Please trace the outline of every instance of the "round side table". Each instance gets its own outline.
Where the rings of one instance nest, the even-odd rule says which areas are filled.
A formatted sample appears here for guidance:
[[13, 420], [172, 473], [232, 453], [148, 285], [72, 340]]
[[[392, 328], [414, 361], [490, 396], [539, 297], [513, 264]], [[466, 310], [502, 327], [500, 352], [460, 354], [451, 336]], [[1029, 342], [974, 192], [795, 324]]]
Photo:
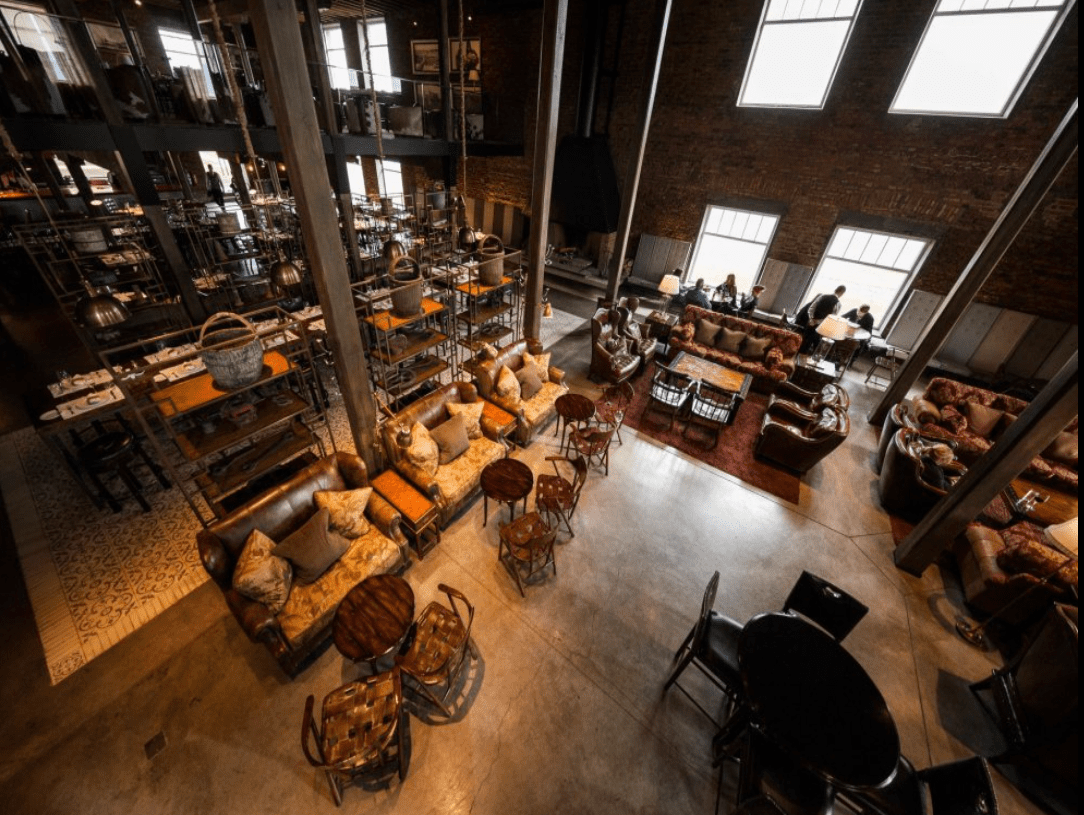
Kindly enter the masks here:
[[499, 503], [508, 503], [510, 512], [510, 520], [514, 518], [515, 504], [523, 499], [525, 513], [527, 499], [534, 485], [534, 476], [529, 466], [515, 459], [503, 458], [491, 463], [484, 468], [480, 477], [481, 488], [484, 496], [484, 527], [488, 522], [488, 500], [492, 498]]
[[377, 660], [394, 652], [402, 645], [413, 623], [414, 611], [414, 597], [410, 585], [400, 577], [388, 573], [368, 577], [350, 590], [337, 609], [333, 622], [333, 640], [336, 647], [345, 657], [354, 661], [367, 661], [375, 672]]

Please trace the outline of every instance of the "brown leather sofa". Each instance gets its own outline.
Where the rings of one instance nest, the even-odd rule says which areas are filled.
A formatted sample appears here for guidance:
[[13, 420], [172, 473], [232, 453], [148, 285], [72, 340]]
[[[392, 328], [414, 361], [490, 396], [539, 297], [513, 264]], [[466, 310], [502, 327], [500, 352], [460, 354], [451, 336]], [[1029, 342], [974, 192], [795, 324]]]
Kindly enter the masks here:
[[227, 605], [251, 641], [263, 643], [290, 677], [296, 674], [302, 662], [329, 638], [331, 623], [339, 602], [352, 587], [369, 575], [392, 571], [408, 562], [407, 541], [400, 529], [400, 514], [377, 493], [371, 495], [365, 513], [371, 524], [370, 532], [354, 541], [349, 550], [314, 583], [293, 586], [284, 608], [276, 614], [267, 606], [232, 589], [233, 569], [249, 535], [255, 528], [279, 542], [305, 523], [315, 513], [313, 491], [354, 489], [370, 485], [365, 463], [356, 455], [337, 452], [318, 461], [198, 533], [197, 544], [203, 566], [224, 594]]
[[941, 468], [948, 482], [944, 485], [934, 484], [924, 473], [922, 457], [927, 454], [931, 445], [945, 442], [938, 439], [930, 439], [913, 429], [901, 428], [894, 435], [886, 450], [885, 458], [882, 464], [878, 485], [881, 504], [886, 511], [913, 523], [917, 523], [947, 492], [951, 484], [966, 472], [966, 467], [957, 460]]
[[791, 410], [783, 403], [777, 403], [774, 411], [765, 415], [755, 449], [756, 457], [767, 459], [799, 473], [805, 473], [844, 441], [849, 433], [850, 423], [846, 410], [831, 406], [824, 406], [817, 414]]
[[558, 397], [568, 392], [568, 387], [564, 384], [565, 372], [551, 365], [548, 370], [549, 382], [543, 383], [542, 389], [518, 408], [503, 404], [495, 394], [496, 379], [502, 366], [506, 366], [515, 373], [523, 366], [522, 357], [524, 350], [535, 355], [543, 351], [537, 343], [524, 339], [499, 349], [496, 358], [478, 363], [474, 368], [474, 382], [481, 397], [491, 401], [517, 416], [516, 443], [526, 446], [538, 431], [556, 417], [555, 401]]
[[612, 384], [619, 384], [629, 379], [641, 366], [641, 358], [629, 350], [627, 340], [621, 336], [610, 318], [618, 313], [613, 310], [599, 309], [591, 320], [592, 348], [591, 355], [590, 378]]
[[456, 382], [444, 386], [418, 400], [395, 415], [395, 419], [385, 423], [382, 429], [383, 445], [390, 463], [401, 475], [416, 486], [439, 507], [442, 528], [479, 493], [481, 471], [488, 464], [505, 456], [506, 448], [501, 429], [484, 413], [481, 420], [482, 438], [471, 440], [469, 449], [447, 464], [439, 465], [435, 475], [431, 476], [409, 461], [398, 445], [396, 438], [400, 427], [409, 429], [418, 421], [430, 431], [449, 419], [445, 405], [450, 402], [472, 402], [478, 397], [474, 387], [467, 382]]

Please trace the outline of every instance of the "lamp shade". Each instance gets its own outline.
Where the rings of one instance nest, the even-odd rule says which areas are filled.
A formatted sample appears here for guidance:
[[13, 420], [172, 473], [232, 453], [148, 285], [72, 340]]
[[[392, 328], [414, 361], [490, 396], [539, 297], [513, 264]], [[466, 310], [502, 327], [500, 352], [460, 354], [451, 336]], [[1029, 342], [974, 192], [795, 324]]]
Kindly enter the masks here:
[[1062, 523], [1049, 526], [1045, 528], [1044, 535], [1054, 543], [1067, 551], [1071, 552], [1075, 555], [1078, 551], [1078, 517], [1074, 517]]
[[680, 290], [680, 281], [677, 275], [671, 274], [663, 275], [658, 287], [659, 292], [665, 295], [676, 295]]
[[834, 315], [829, 315], [817, 326], [816, 330], [819, 335], [828, 339], [835, 340], [841, 340], [849, 337], [849, 327], [846, 321]]
[[80, 322], [87, 327], [99, 329], [111, 327], [124, 322], [130, 317], [130, 312], [114, 295], [106, 290], [91, 291], [76, 304], [76, 313]]
[[272, 283], [280, 288], [287, 288], [299, 285], [302, 281], [302, 277], [300, 269], [292, 262], [285, 260], [280, 260], [271, 265], [269, 273]]

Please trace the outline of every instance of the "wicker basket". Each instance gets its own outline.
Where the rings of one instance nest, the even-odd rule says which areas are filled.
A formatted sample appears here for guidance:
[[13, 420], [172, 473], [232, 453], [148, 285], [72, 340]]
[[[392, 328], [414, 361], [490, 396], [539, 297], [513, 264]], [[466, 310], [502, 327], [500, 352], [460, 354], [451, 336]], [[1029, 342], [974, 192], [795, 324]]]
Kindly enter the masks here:
[[252, 323], [240, 315], [230, 312], [220, 312], [211, 316], [202, 326], [199, 337], [202, 361], [218, 387], [225, 390], [232, 390], [250, 385], [260, 378], [263, 366], [263, 351], [261, 342]]
[[416, 316], [421, 311], [423, 290], [420, 268], [417, 262], [408, 256], [403, 256], [396, 260], [390, 272], [392, 310], [395, 315], [403, 318]]
[[504, 255], [504, 246], [500, 238], [491, 234], [484, 237], [479, 244], [478, 253], [480, 259], [479, 272], [479, 283], [484, 286], [496, 286], [500, 284], [503, 278], [504, 264], [502, 259]]

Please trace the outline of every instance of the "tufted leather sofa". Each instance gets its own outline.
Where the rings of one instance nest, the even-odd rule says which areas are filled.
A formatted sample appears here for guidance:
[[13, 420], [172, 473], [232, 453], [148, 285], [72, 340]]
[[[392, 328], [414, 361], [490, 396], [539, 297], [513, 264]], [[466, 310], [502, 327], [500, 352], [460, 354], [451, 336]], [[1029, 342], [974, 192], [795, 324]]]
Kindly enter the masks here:
[[825, 406], [817, 413], [790, 410], [786, 402], [776, 403], [773, 411], [766, 413], [755, 448], [755, 456], [770, 460], [798, 473], [805, 473], [844, 441], [849, 433], [850, 425], [846, 410], [832, 406]]
[[400, 514], [377, 493], [372, 494], [364, 513], [371, 523], [370, 532], [352, 542], [349, 550], [314, 583], [293, 586], [284, 608], [276, 615], [265, 605], [246, 597], [232, 588], [233, 571], [250, 531], [257, 529], [278, 542], [303, 525], [315, 512], [313, 493], [317, 490], [344, 490], [370, 486], [366, 466], [358, 456], [338, 451], [310, 465], [284, 483], [268, 491], [197, 533], [197, 546], [204, 567], [224, 594], [227, 605], [251, 641], [263, 643], [288, 675], [295, 676], [302, 662], [329, 638], [331, 622], [339, 602], [352, 587], [370, 575], [388, 572], [408, 562], [406, 538], [400, 530]]
[[479, 493], [481, 471], [488, 464], [505, 456], [506, 449], [500, 428], [489, 416], [483, 414], [481, 421], [483, 438], [471, 440], [469, 449], [451, 462], [439, 466], [435, 475], [431, 476], [409, 461], [396, 442], [397, 433], [400, 427], [411, 428], [417, 421], [431, 431], [449, 418], [445, 405], [450, 402], [473, 402], [477, 397], [474, 387], [465, 382], [456, 382], [444, 386], [418, 400], [398, 413], [393, 421], [386, 422], [382, 429], [384, 448], [391, 464], [402, 476], [415, 485], [439, 507], [441, 527], [445, 525]]
[[565, 372], [551, 365], [549, 369], [549, 382], [543, 383], [542, 389], [530, 399], [524, 401], [518, 409], [502, 404], [494, 392], [497, 377], [502, 366], [506, 366], [514, 372], [522, 368], [522, 356], [525, 350], [534, 354], [541, 353], [540, 345], [524, 339], [499, 349], [496, 358], [479, 363], [474, 369], [474, 381], [480, 396], [515, 414], [518, 420], [515, 441], [523, 446], [527, 445], [536, 433], [556, 416], [555, 402], [558, 397], [568, 392], [568, 387], [564, 384]]
[[[669, 343], [671, 356], [679, 349], [753, 376], [753, 389], [762, 392], [772, 392], [777, 384], [786, 381], [793, 373], [796, 367], [796, 358], [802, 342], [801, 334], [779, 327], [771, 326], [689, 305], [685, 307], [682, 319], [670, 332]], [[697, 323], [702, 319], [757, 338], [771, 337], [772, 342], [767, 349], [763, 360], [754, 360], [710, 346], [703, 345], [695, 341]]]

